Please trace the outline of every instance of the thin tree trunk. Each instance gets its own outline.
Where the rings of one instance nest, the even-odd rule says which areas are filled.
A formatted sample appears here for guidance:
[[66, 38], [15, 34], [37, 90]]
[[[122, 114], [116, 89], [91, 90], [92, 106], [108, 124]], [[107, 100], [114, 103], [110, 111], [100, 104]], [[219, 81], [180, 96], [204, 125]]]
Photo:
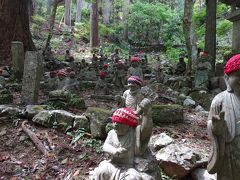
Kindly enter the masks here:
[[205, 41], [205, 46], [204, 51], [208, 52], [210, 57], [211, 57], [212, 72], [215, 72], [215, 68], [216, 50], [216, 0], [206, 0], [206, 24]]
[[50, 19], [49, 24], [50, 25], [49, 32], [45, 47], [43, 51], [43, 54], [44, 56], [47, 49], [50, 44], [50, 43], [53, 33], [54, 26], [56, 13], [58, 4], [59, 2], [59, 0], [54, 0], [53, 5], [53, 7]]
[[74, 20], [78, 23], [81, 22], [81, 13], [83, 5], [83, 4], [82, 0], [77, 0], [76, 7], [76, 20]]
[[98, 0], [94, 0], [94, 2], [93, 0], [91, 4], [90, 17], [90, 47], [92, 48], [98, 46], [99, 42], [98, 31]]
[[1, 23], [0, 30], [0, 66], [5, 65], [10, 65], [11, 63], [11, 42], [14, 41], [18, 41], [23, 42], [24, 46], [24, 51], [28, 51], [35, 50], [35, 46], [32, 40], [32, 37], [29, 26], [29, 15], [28, 6], [29, 0], [20, 0], [22, 1], [16, 0], [0, 0], [0, 25]]
[[51, 14], [52, 4], [53, 4], [53, 0], [47, 0], [47, 9], [46, 14], [49, 15]]
[[70, 26], [71, 26], [71, 0], [65, 0], [65, 12], [64, 21], [65, 25]]
[[123, 14], [124, 28], [124, 40], [127, 41], [128, 41], [128, 18], [129, 10], [130, 0], [124, 0], [123, 10]]
[[110, 22], [111, 8], [112, 4], [111, 0], [103, 0], [103, 5], [102, 9], [103, 13], [103, 23], [105, 24], [109, 24]]
[[197, 58], [197, 49], [195, 37], [194, 33], [194, 29], [192, 21], [193, 10], [194, 4], [194, 0], [185, 0], [184, 10], [183, 27], [184, 34], [185, 38], [187, 52], [188, 58], [188, 71], [191, 72], [192, 70], [192, 66], [195, 67], [195, 63]]

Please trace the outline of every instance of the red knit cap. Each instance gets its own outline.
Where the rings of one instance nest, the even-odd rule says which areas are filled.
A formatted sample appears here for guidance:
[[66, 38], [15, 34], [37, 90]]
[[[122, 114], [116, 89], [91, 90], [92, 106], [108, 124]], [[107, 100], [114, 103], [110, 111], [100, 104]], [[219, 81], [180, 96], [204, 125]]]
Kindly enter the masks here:
[[58, 77], [66, 77], [66, 73], [62, 71], [59, 71], [57, 74]]
[[50, 74], [51, 77], [55, 77], [57, 74], [57, 72], [55, 71], [51, 71]]
[[136, 56], [132, 56], [134, 57], [131, 57], [131, 62], [140, 62], [140, 58]]
[[110, 66], [108, 64], [104, 64], [103, 67], [108, 68]]
[[235, 55], [228, 60], [224, 68], [224, 73], [228, 75], [236, 71], [240, 70], [240, 54], [236, 54], [238, 55]]
[[132, 127], [136, 127], [138, 124], [136, 115], [131, 108], [119, 108], [121, 109], [117, 109], [114, 113], [112, 117], [112, 122], [115, 122], [131, 126]]
[[99, 74], [100, 77], [105, 78], [106, 77], [106, 73], [102, 71], [100, 71]]
[[140, 86], [144, 85], [143, 84], [143, 81], [140, 77], [136, 76], [132, 76], [128, 78], [128, 83], [135, 83], [139, 85]]

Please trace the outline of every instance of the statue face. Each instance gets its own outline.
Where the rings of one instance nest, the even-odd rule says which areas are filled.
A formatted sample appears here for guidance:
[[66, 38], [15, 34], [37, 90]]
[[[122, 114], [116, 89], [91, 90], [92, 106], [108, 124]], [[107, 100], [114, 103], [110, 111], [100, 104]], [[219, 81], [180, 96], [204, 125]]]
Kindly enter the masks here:
[[229, 75], [228, 78], [228, 82], [230, 86], [233, 90], [235, 92], [239, 94], [240, 94], [240, 70], [235, 72], [234, 72]]
[[139, 87], [136, 83], [128, 83], [128, 88], [129, 86], [130, 91], [134, 92], [135, 91], [140, 88]]
[[127, 125], [115, 122], [113, 124], [115, 130], [117, 134], [117, 135], [121, 136], [126, 134], [128, 132], [129, 128], [129, 126]]

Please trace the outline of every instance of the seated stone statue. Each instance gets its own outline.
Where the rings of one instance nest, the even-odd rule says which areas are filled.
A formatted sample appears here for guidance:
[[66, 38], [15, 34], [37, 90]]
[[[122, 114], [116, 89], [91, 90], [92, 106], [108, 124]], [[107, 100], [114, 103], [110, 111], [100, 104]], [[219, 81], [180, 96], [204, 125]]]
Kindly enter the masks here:
[[57, 76], [56, 78], [57, 74], [55, 71], [51, 71], [50, 73], [50, 77], [47, 79], [46, 84], [46, 89], [50, 91], [52, 91], [56, 89], [57, 87]]
[[135, 113], [129, 108], [120, 108], [115, 111], [112, 117], [112, 121], [114, 125], [114, 129], [109, 132], [103, 146], [103, 151], [109, 154], [111, 158], [110, 160], [105, 160], [101, 162], [97, 168], [95, 168], [90, 178], [92, 180], [142, 180], [141, 174], [133, 168], [134, 162], [135, 136], [135, 129], [138, 123], [136, 119]]
[[57, 81], [57, 88], [58, 90], [62, 90], [66, 84], [66, 76], [67, 76], [65, 72], [61, 71], [57, 73], [58, 78]]
[[68, 50], [66, 50], [65, 57], [65, 61], [69, 62], [73, 62], [74, 61], [74, 57], [70, 55], [70, 51]]
[[101, 71], [99, 73], [99, 78], [96, 84], [95, 88], [94, 93], [98, 95], [109, 95], [110, 93], [111, 85], [109, 83], [108, 84], [106, 80], [107, 74], [105, 72]]
[[132, 76], [137, 76], [141, 78], [142, 80], [143, 78], [143, 74], [142, 69], [143, 68], [139, 67], [140, 62], [140, 58], [138, 57], [131, 57], [131, 65], [132, 65], [128, 70], [127, 76], [129, 77]]
[[211, 63], [209, 61], [208, 53], [206, 52], [202, 53], [201, 53], [200, 58], [198, 58], [197, 63], [197, 67], [195, 77], [195, 84], [194, 89], [199, 90], [208, 90], [209, 78], [209, 72], [211, 69]]
[[176, 75], [183, 75], [181, 74], [185, 73], [186, 69], [186, 62], [185, 64], [184, 59], [185, 58], [181, 57], [180, 56], [179, 61], [177, 64], [176, 71], [175, 70]]
[[238, 180], [240, 176], [240, 118], [240, 54], [237, 54], [228, 60], [224, 68], [225, 78], [227, 86], [227, 90], [224, 91], [219, 94], [213, 99], [210, 110], [208, 120], [208, 129], [212, 142], [212, 153], [209, 160], [208, 169], [209, 173], [217, 173], [217, 180]]
[[112, 80], [112, 84], [114, 84], [116, 90], [117, 89], [118, 91], [121, 90], [119, 91], [123, 90], [125, 84], [126, 78], [125, 80], [126, 76], [124, 69], [124, 64], [120, 62], [119, 61], [116, 65], [116, 68], [114, 72]]
[[74, 71], [71, 71], [69, 74], [69, 78], [66, 79], [66, 82], [64, 88], [63, 86], [63, 90], [66, 90], [72, 92], [79, 90], [79, 83], [77, 81], [76, 76]]

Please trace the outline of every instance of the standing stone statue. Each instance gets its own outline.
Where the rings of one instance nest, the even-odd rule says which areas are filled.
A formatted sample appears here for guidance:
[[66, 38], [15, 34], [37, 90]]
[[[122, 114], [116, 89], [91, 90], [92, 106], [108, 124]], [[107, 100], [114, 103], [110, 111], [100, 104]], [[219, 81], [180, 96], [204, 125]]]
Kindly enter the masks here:
[[116, 68], [113, 74], [112, 83], [113, 84], [114, 84], [116, 90], [118, 91], [122, 91], [124, 87], [126, 79], [126, 74], [124, 70], [124, 64], [120, 62], [119, 62], [116, 64]]
[[197, 61], [197, 67], [195, 77], [195, 85], [194, 89], [199, 90], [208, 90], [209, 78], [209, 72], [211, 69], [211, 65], [208, 54], [207, 52], [204, 52], [200, 54], [200, 56]]
[[132, 76], [128, 78], [128, 85], [129, 89], [124, 92], [122, 97], [124, 102], [125, 102], [125, 106], [130, 108], [134, 110], [137, 110], [138, 104], [142, 101], [143, 97], [141, 93], [141, 89], [143, 82], [141, 78], [137, 76]]
[[58, 90], [62, 90], [66, 84], [67, 82], [66, 76], [67, 76], [65, 72], [63, 71], [59, 71], [57, 74], [58, 77], [57, 82], [57, 88]]
[[101, 71], [99, 73], [99, 78], [97, 82], [96, 83], [95, 89], [94, 90], [94, 94], [101, 95], [109, 95], [110, 93], [110, 91], [111, 87], [109, 83], [108, 84], [106, 80], [107, 74], [105, 72]]
[[90, 178], [92, 180], [142, 180], [141, 174], [136, 170], [134, 168], [134, 160], [135, 154], [134, 156], [135, 146], [135, 129], [138, 123], [136, 119], [136, 115], [131, 108], [120, 108], [115, 111], [112, 117], [112, 121], [115, 128], [109, 132], [103, 146], [103, 151], [109, 154], [111, 158], [110, 160], [105, 160], [101, 162], [97, 168], [95, 168]]
[[176, 72], [175, 70], [176, 75], [181, 75], [185, 73], [186, 69], [186, 63], [184, 61], [184, 57], [180, 57], [179, 60], [178, 64], [177, 62]]
[[131, 63], [132, 67], [129, 68], [128, 71], [127, 75], [128, 77], [133, 76], [137, 76], [141, 78], [142, 80], [143, 78], [143, 74], [142, 69], [143, 68], [139, 67], [140, 62], [140, 58], [138, 57], [131, 57]]
[[225, 78], [227, 86], [227, 90], [223, 91], [214, 98], [212, 102], [208, 119], [208, 130], [211, 137], [212, 143], [212, 153], [209, 160], [208, 169], [209, 173], [217, 173], [217, 180], [238, 180], [240, 176], [240, 118], [240, 54], [238, 54], [229, 59], [224, 68]]

